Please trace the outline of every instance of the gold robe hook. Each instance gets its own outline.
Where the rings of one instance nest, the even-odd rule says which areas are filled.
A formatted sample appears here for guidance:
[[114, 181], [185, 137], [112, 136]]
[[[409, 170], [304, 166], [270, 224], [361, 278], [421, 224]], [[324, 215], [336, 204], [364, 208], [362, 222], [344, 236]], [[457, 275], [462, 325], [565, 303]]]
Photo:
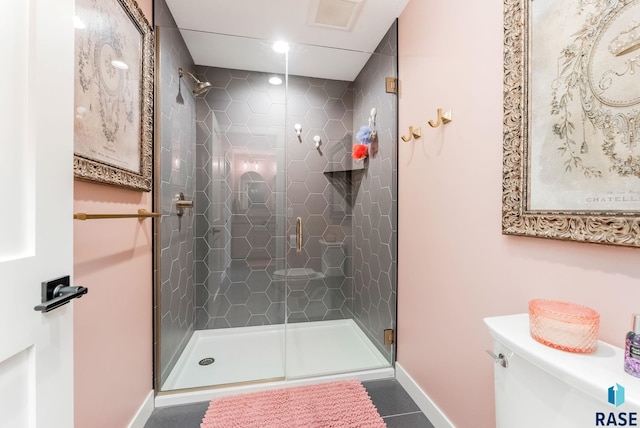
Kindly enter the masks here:
[[408, 137], [404, 136], [401, 137], [403, 141], [408, 142], [415, 138], [416, 140], [420, 138], [421, 136], [421, 127], [414, 128], [413, 126], [409, 126], [409, 133], [410, 135]]
[[438, 117], [436, 122], [432, 121], [434, 120], [429, 120], [429, 125], [434, 128], [439, 126], [442, 124], [446, 124], [452, 121], [451, 117], [452, 115], [451, 110], [446, 111], [448, 112], [443, 113], [442, 109], [438, 107], [437, 111]]

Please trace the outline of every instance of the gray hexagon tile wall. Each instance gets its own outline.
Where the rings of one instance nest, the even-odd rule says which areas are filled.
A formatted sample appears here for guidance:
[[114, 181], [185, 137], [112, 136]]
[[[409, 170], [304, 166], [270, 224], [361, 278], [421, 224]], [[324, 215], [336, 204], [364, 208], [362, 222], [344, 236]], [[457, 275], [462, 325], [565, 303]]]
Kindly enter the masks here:
[[[397, 31], [395, 23], [355, 81], [348, 82], [293, 76], [289, 77], [287, 107], [283, 86], [270, 86], [264, 73], [195, 66], [196, 76], [213, 84], [206, 97], [196, 99], [193, 239], [194, 329], [201, 329], [273, 324], [319, 320], [353, 318], [387, 357], [392, 355], [392, 347], [383, 345], [383, 329], [395, 327], [396, 289], [397, 181], [397, 96], [385, 92], [385, 76], [397, 76]], [[366, 124], [372, 107], [377, 108], [378, 154], [367, 162], [366, 168], [352, 172], [326, 173], [328, 169], [350, 170], [359, 166], [352, 165], [351, 150], [356, 129]], [[304, 275], [289, 280], [287, 288], [281, 273], [288, 267], [323, 272], [322, 253], [331, 237], [343, 242], [344, 262], [341, 276], [314, 275], [302, 270]], [[305, 246], [300, 254], [290, 245], [297, 216], [304, 220]], [[314, 135], [322, 137], [321, 153], [314, 149]], [[302, 124], [301, 141], [296, 137], [293, 123]], [[187, 231], [167, 232], [171, 238]], [[174, 259], [172, 251], [167, 251], [167, 259]]]

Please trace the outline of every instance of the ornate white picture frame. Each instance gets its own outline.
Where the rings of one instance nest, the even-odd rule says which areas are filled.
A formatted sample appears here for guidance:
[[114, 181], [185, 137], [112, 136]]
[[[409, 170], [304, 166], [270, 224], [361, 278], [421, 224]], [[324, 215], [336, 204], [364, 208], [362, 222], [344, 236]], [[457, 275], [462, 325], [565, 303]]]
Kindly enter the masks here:
[[504, 234], [521, 235], [625, 246], [640, 246], [640, 86], [635, 79], [640, 73], [640, 0], [557, 0], [550, 2], [531, 0], [504, 0], [504, 112], [502, 229]]

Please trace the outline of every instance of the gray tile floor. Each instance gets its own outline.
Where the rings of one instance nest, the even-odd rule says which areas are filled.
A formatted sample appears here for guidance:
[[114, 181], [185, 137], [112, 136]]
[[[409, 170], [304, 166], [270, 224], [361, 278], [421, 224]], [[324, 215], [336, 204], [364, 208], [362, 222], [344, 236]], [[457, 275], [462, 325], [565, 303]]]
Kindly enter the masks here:
[[[363, 383], [375, 406], [389, 428], [434, 428], [434, 427], [398, 382], [394, 379], [368, 381]], [[201, 402], [192, 404], [159, 408], [154, 410], [150, 418], [144, 428], [199, 428], [204, 414], [208, 406], [208, 402]]]

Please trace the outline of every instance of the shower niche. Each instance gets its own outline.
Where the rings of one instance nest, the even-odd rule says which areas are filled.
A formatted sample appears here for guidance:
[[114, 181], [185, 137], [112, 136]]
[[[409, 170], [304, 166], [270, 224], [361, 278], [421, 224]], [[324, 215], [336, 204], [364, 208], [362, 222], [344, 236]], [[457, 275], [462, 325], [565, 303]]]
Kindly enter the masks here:
[[[242, 70], [194, 64], [184, 42], [189, 30], [179, 30], [169, 22], [157, 28], [158, 69], [155, 201], [162, 215], [156, 235], [156, 331], [155, 344], [156, 390], [164, 392], [252, 383], [366, 373], [370, 376], [392, 376], [395, 348], [384, 343], [384, 329], [395, 329], [396, 307], [397, 95], [384, 92], [384, 79], [397, 73], [396, 40], [395, 23], [353, 81], [291, 75], [286, 67], [305, 46], [292, 44], [288, 54], [271, 53], [277, 72]], [[379, 150], [375, 158], [354, 168], [350, 155], [357, 128], [366, 123], [372, 106], [378, 110]], [[178, 217], [170, 196], [182, 192], [193, 204], [193, 209]], [[191, 86], [197, 82], [208, 87], [208, 92], [194, 97]], [[179, 67], [195, 76], [187, 82], [176, 78]], [[281, 86], [269, 84], [269, 77], [281, 76]], [[314, 146], [315, 135], [321, 136], [321, 151]], [[214, 363], [203, 366], [197, 362], [212, 358]], [[302, 125], [299, 137], [293, 124]], [[269, 51], [267, 41], [259, 41]]]
[[357, 195], [365, 170], [364, 166], [354, 169], [353, 168], [345, 169], [341, 167], [330, 167], [324, 173], [331, 185], [331, 196], [329, 201], [331, 216], [335, 218], [341, 218], [352, 213], [353, 204], [357, 199]]

